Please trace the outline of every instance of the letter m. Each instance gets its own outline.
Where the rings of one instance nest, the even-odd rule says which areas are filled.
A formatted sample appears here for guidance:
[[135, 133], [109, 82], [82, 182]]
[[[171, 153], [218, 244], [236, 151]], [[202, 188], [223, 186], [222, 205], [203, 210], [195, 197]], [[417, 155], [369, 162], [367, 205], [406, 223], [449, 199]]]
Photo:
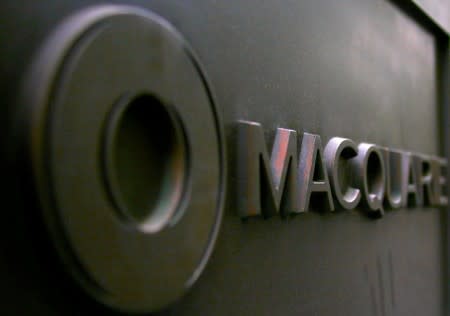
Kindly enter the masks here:
[[285, 215], [298, 211], [298, 200], [297, 195], [298, 191], [297, 170], [297, 133], [293, 130], [277, 128], [269, 162], [269, 157], [262, 126], [258, 122], [238, 121], [237, 128], [237, 179], [235, 188], [237, 193], [236, 204], [239, 215], [244, 218], [261, 215], [268, 217], [278, 213]]

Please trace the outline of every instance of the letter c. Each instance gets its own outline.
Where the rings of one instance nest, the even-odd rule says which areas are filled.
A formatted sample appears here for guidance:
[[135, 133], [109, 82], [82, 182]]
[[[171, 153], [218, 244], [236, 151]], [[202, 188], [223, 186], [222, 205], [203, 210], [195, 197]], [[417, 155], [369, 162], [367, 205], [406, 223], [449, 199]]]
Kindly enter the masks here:
[[352, 140], [338, 137], [330, 139], [325, 148], [324, 153], [327, 169], [333, 188], [335, 198], [344, 209], [350, 210], [355, 208], [359, 203], [361, 196], [361, 191], [358, 189], [351, 186], [351, 180], [343, 171], [347, 164], [348, 160], [357, 156], [358, 152], [356, 145]]

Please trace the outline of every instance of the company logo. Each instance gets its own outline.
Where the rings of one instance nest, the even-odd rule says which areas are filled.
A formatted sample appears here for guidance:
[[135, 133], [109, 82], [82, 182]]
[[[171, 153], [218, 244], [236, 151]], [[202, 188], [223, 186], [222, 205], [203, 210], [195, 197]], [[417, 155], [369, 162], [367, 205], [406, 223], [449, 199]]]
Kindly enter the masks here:
[[385, 209], [427, 206], [443, 206], [449, 204], [443, 189], [446, 184], [445, 169], [447, 165], [446, 159], [428, 155], [383, 147], [375, 144], [363, 143], [357, 144], [348, 138], [332, 137], [323, 148], [321, 136], [308, 133], [303, 134], [301, 141], [296, 131], [282, 128], [277, 128], [270, 157], [264, 137], [263, 128], [258, 122], [239, 121], [237, 125], [237, 162], [236, 189], [239, 194], [236, 205], [240, 216], [244, 218], [254, 216], [287, 215], [306, 212], [312, 209], [333, 211], [337, 209], [351, 210], [361, 206], [369, 216], [378, 218], [383, 216]]
[[105, 5], [85, 9], [64, 21], [47, 40], [32, 65], [24, 90], [23, 108], [27, 110], [26, 144], [39, 205], [48, 232], [67, 271], [80, 286], [96, 300], [115, 309], [128, 312], [146, 312], [159, 310], [181, 297], [199, 277], [209, 259], [220, 227], [225, 190], [225, 156], [222, 129], [213, 97], [203, 71], [194, 53], [178, 32], [162, 18], [143, 9], [127, 6]]

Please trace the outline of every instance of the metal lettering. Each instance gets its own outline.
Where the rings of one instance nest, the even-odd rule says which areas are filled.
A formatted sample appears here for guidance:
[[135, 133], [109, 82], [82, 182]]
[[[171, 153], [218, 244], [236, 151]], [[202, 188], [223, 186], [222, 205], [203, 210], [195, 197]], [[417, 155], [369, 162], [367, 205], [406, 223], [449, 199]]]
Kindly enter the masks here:
[[310, 203], [311, 193], [322, 194], [326, 194], [330, 210], [334, 210], [334, 206], [325, 162], [323, 158], [323, 153], [320, 136], [308, 133], [304, 133], [301, 148], [299, 160], [299, 189], [300, 187], [299, 197], [300, 211], [304, 212], [308, 211]]
[[448, 205], [448, 197], [445, 189], [447, 188], [446, 171], [448, 164], [447, 160], [439, 157], [433, 157], [431, 165], [433, 177], [433, 184], [435, 199], [436, 206], [444, 206]]
[[372, 144], [362, 143], [358, 147], [358, 154], [355, 158], [351, 159], [352, 164], [354, 168], [357, 183], [363, 194], [363, 198], [362, 200], [368, 211], [368, 215], [372, 217], [380, 217], [384, 215], [383, 202], [385, 191], [385, 169], [382, 155], [378, 147]]
[[403, 183], [403, 187], [406, 192], [404, 193], [406, 196], [404, 200], [403, 206], [405, 207], [414, 205], [415, 206], [422, 206], [422, 188], [420, 184], [419, 177], [419, 167], [417, 161], [414, 157], [412, 153], [405, 153], [403, 156], [403, 168], [404, 172]]
[[446, 177], [444, 175], [448, 160], [441, 158], [386, 148], [367, 143], [356, 144], [350, 139], [338, 137], [331, 138], [323, 151], [320, 136], [304, 132], [299, 152], [297, 131], [277, 127], [275, 134], [270, 160], [262, 126], [258, 122], [238, 121], [237, 128], [237, 173], [235, 185], [237, 192], [236, 206], [239, 214], [243, 218], [260, 215], [267, 217], [277, 214], [286, 215], [296, 213], [306, 212], [310, 209], [323, 210], [335, 210], [333, 196], [339, 208], [350, 210], [355, 208], [361, 203], [366, 208], [368, 216], [376, 218], [383, 216], [385, 209], [394, 209], [411, 206], [443, 206], [448, 204]]
[[357, 147], [355, 143], [349, 139], [337, 137], [333, 137], [327, 144], [324, 150], [325, 159], [327, 168], [331, 183], [333, 184], [333, 191], [336, 199], [341, 207], [348, 210], [354, 209], [359, 203], [361, 196], [361, 191], [351, 185], [351, 176], [347, 173], [349, 165], [348, 160], [357, 156]]
[[422, 199], [422, 204], [428, 206], [436, 205], [436, 196], [433, 191], [433, 176], [431, 164], [431, 158], [425, 155], [421, 154], [415, 154], [414, 157], [419, 172], [418, 177]]
[[386, 174], [385, 179], [386, 185], [385, 200], [385, 204], [386, 208], [395, 209], [400, 208], [403, 204], [403, 202], [406, 198], [402, 188], [402, 184], [403, 170], [402, 166], [403, 158], [403, 152], [395, 150], [391, 150], [387, 148], [379, 148], [383, 155], [385, 170]]
[[298, 206], [297, 194], [298, 190], [297, 179], [297, 133], [293, 130], [278, 128], [276, 133], [270, 161], [268, 155], [266, 144], [262, 127], [259, 123], [244, 121], [238, 121], [237, 139], [238, 171], [237, 191], [239, 195], [237, 199], [238, 214], [242, 217], [262, 215], [267, 217], [281, 212], [283, 215], [298, 211]]

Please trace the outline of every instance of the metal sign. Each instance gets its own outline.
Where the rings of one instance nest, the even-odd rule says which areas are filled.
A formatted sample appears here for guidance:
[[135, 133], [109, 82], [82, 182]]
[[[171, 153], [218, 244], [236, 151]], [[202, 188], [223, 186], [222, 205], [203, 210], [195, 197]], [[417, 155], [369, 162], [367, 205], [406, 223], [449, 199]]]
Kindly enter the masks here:
[[[167, 1], [140, 1], [143, 8], [125, 5], [97, 5], [89, 7], [79, 1], [10, 3], [14, 18], [4, 18], [6, 30], [14, 29], [0, 47], [2, 65], [6, 99], [1, 117], [8, 121], [5, 159], [11, 184], [5, 194], [13, 206], [5, 216], [4, 238], [0, 238], [2, 280], [11, 297], [22, 297], [43, 310], [53, 303], [51, 312], [78, 315], [98, 309], [100, 314], [157, 312], [169, 307], [169, 313], [191, 315], [366, 315], [435, 315], [444, 310], [444, 293], [448, 255], [447, 224], [449, 127], [448, 123], [449, 27], [444, 13], [433, 19], [417, 2], [347, 0], [343, 2], [298, 1], [286, 3], [241, 1], [237, 2], [203, 1], [198, 3]], [[25, 41], [31, 25], [36, 28]]]

